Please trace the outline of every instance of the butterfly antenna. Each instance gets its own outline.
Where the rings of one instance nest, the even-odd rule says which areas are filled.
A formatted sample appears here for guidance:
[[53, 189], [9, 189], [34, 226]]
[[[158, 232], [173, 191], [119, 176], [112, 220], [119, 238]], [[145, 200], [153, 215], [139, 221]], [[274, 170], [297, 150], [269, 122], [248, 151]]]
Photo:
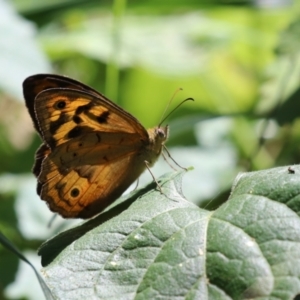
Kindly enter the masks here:
[[182, 88], [178, 88], [174, 93], [170, 99], [166, 107], [165, 108], [160, 121], [159, 124], [162, 124], [163, 122], [163, 120], [165, 120], [164, 116], [170, 105], [173, 100], [178, 92], [183, 90]]
[[[194, 101], [194, 99], [192, 98], [187, 98], [180, 103], [172, 110], [161, 120], [158, 126], [159, 128], [163, 122], [177, 109], [184, 103], [188, 101]], [[169, 103], [167, 107], [168, 108], [171, 101], [169, 101]], [[172, 100], [174, 96], [170, 99]], [[175, 91], [177, 92], [180, 90]]]

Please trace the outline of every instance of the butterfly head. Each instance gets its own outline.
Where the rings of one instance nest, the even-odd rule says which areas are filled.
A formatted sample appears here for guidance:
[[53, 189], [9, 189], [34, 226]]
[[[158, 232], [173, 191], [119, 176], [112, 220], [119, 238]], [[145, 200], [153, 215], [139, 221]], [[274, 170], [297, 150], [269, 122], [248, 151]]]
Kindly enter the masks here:
[[149, 160], [149, 161], [152, 165], [152, 160], [153, 162], [157, 159], [161, 152], [164, 144], [167, 139], [169, 135], [169, 127], [168, 125], [163, 127], [159, 126], [155, 127], [148, 130], [150, 145], [149, 143], [149, 148], [151, 155], [154, 160], [150, 159]]

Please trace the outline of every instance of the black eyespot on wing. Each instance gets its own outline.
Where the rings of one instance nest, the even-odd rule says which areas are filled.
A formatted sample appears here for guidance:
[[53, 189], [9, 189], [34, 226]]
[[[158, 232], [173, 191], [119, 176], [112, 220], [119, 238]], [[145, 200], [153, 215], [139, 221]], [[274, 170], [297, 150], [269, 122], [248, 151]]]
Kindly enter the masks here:
[[71, 191], [71, 196], [73, 197], [77, 197], [79, 194], [79, 189], [77, 188], [73, 188]]
[[108, 118], [110, 113], [108, 112], [110, 111], [105, 111], [101, 113], [100, 116], [97, 117], [97, 119], [98, 123], [103, 124], [103, 123], [107, 123]]
[[73, 121], [77, 124], [81, 123], [82, 121], [82, 120], [78, 115], [74, 115], [73, 117]]
[[66, 107], [66, 101], [64, 100], [59, 100], [55, 102], [54, 107], [56, 109], [60, 110]]
[[73, 138], [79, 137], [82, 133], [82, 128], [78, 126], [75, 127], [68, 132], [67, 137], [68, 138], [70, 139]]

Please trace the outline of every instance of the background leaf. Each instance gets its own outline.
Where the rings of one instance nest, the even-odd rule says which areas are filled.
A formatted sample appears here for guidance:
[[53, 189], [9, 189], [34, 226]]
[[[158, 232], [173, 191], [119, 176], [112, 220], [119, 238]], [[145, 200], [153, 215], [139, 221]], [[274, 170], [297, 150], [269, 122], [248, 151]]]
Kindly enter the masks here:
[[[40, 50], [34, 38], [34, 29], [32, 25], [16, 14], [16, 13], [8, 2], [2, 1], [0, 3], [0, 32], [1, 36], [0, 43], [0, 63], [1, 67], [0, 74], [0, 89], [20, 99], [21, 99], [22, 95], [20, 92], [20, 87], [25, 77], [26, 77], [33, 73], [50, 71], [51, 69], [50, 65], [43, 54]], [[15, 46], [18, 42], [22, 47], [22, 55], [20, 55], [19, 49]]]

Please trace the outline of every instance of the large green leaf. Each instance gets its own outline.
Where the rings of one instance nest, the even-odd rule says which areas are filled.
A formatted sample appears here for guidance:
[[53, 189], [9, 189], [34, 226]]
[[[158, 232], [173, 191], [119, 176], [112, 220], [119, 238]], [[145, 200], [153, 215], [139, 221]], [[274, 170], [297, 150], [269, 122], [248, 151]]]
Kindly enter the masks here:
[[110, 210], [92, 220], [59, 235], [44, 244], [39, 251], [44, 265], [48, 264], [43, 270], [45, 279], [55, 296], [61, 299], [180, 299], [291, 299], [300, 293], [300, 220], [298, 214], [300, 203], [300, 166], [285, 167], [240, 175], [235, 183], [230, 197], [226, 203], [213, 212], [201, 209], [185, 199], [181, 192], [181, 180], [183, 172], [168, 174], [159, 179], [164, 195], [154, 188], [153, 184], [124, 198]]

